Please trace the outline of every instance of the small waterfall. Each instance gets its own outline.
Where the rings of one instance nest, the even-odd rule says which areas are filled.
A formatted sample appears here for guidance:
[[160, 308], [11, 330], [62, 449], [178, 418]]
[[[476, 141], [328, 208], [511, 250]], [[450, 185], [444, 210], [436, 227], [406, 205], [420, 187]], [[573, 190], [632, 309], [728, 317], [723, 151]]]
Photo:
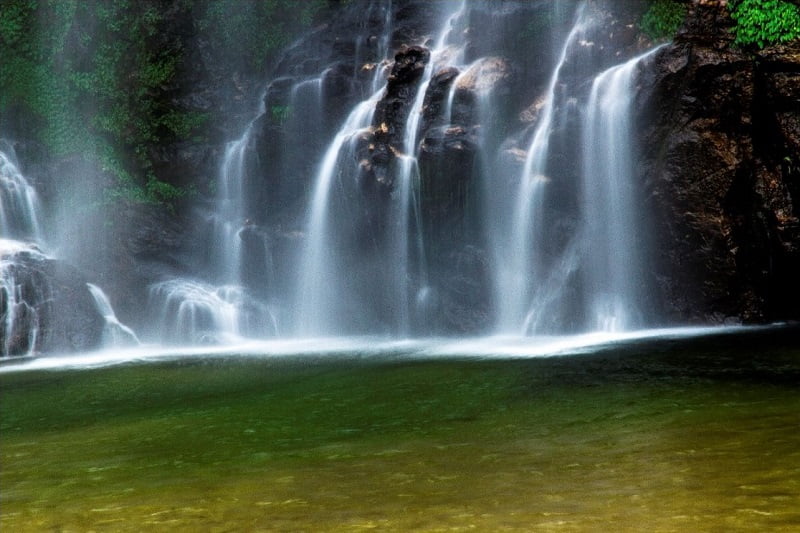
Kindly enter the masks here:
[[[385, 90], [385, 65], [368, 61], [365, 65], [371, 69], [370, 96], [357, 104], [348, 115], [325, 151], [313, 182], [305, 231], [306, 237], [299, 263], [298, 277], [295, 284], [292, 321], [294, 334], [306, 336], [336, 333], [341, 331], [342, 324], [350, 318], [344, 308], [343, 301], [346, 297], [340, 286], [345, 269], [338, 254], [335, 235], [331, 233], [330, 221], [332, 197], [336, 186], [340, 188], [355, 181], [353, 174], [357, 169], [349, 165], [355, 158], [356, 143], [361, 132], [366, 132], [373, 120], [375, 107]], [[376, 54], [380, 57], [364, 58], [357, 52], [356, 60], [381, 60], [387, 53], [391, 9], [382, 2], [371, 2], [366, 13], [366, 18], [382, 14], [384, 30], [379, 40]]]
[[241, 279], [242, 255], [242, 245], [239, 232], [246, 222], [244, 211], [244, 195], [243, 182], [245, 174], [245, 153], [250, 137], [252, 122], [241, 138], [231, 142], [226, 147], [219, 173], [217, 198], [212, 218], [212, 233], [214, 258], [214, 268], [216, 279], [231, 283], [239, 283]]
[[118, 347], [136, 345], [140, 344], [136, 335], [132, 329], [119, 322], [107, 296], [99, 287], [87, 282], [87, 286], [94, 299], [98, 310], [105, 320], [105, 325], [103, 333], [103, 346], [107, 348], [112, 347]]
[[39, 218], [39, 201], [35, 190], [21, 174], [9, 155], [0, 151], [0, 238], [25, 240], [38, 243], [42, 243], [42, 233]]
[[32, 355], [36, 350], [41, 320], [35, 303], [46, 300], [47, 295], [42, 293], [46, 287], [36, 286], [19, 278], [20, 260], [28, 257], [40, 260], [47, 258], [38, 248], [42, 235], [39, 219], [39, 201], [35, 190], [19, 171], [12, 156], [0, 151], [0, 357], [15, 355]]
[[336, 269], [335, 254], [329, 233], [328, 218], [331, 190], [343, 161], [348, 162], [354, 159], [354, 147], [352, 142], [358, 133], [368, 128], [372, 121], [375, 105], [382, 95], [383, 89], [379, 89], [368, 99], [362, 102], [352, 111], [326, 151], [321, 164], [312, 195], [307, 228], [307, 237], [301, 263], [295, 321], [297, 332], [302, 335], [318, 334], [330, 331], [331, 327], [335, 325], [334, 315], [338, 299], [345, 297], [337, 292], [337, 283], [341, 272]]
[[519, 334], [536, 330], [533, 318], [544, 293], [548, 274], [542, 261], [544, 244], [546, 238], [543, 213], [546, 187], [549, 180], [547, 165], [549, 143], [556, 108], [559, 103], [557, 90], [561, 72], [568, 58], [568, 52], [584, 34], [591, 20], [586, 17], [586, 7], [581, 6], [573, 26], [565, 40], [545, 93], [543, 106], [527, 152], [522, 172], [520, 176], [510, 230], [506, 230], [511, 240], [499, 235], [495, 237], [502, 246], [496, 253], [496, 286], [498, 317], [498, 329], [505, 333]]
[[583, 197], [585, 237], [585, 252], [590, 264], [584, 271], [584, 282], [587, 294], [586, 304], [591, 327], [599, 330], [617, 331], [642, 326], [643, 304], [643, 271], [641, 225], [639, 207], [641, 200], [633, 179], [633, 164], [635, 156], [635, 144], [631, 129], [632, 124], [630, 107], [635, 93], [634, 82], [639, 64], [656, 52], [657, 48], [599, 74], [593, 81], [584, 119], [582, 140], [583, 150]]
[[[391, 253], [396, 260], [392, 262], [391, 284], [393, 288], [393, 294], [390, 298], [395, 305], [395, 314], [399, 334], [410, 335], [411, 315], [415, 306], [425, 301], [428, 290], [422, 227], [419, 215], [420, 209], [419, 138], [419, 132], [423, 111], [423, 105], [432, 76], [440, 69], [463, 57], [465, 43], [450, 44], [457, 19], [464, 16], [467, 4], [464, 0], [454, 12], [448, 16], [432, 49], [405, 125], [402, 151], [390, 218], [392, 222]], [[410, 273], [416, 270], [420, 278], [420, 289], [413, 296], [410, 284]], [[418, 257], [418, 265], [411, 265], [412, 250]]]
[[161, 340], [174, 343], [213, 343], [234, 341], [246, 337], [263, 337], [275, 335], [277, 331], [277, 324], [271, 311], [266, 305], [252, 298], [239, 286], [223, 286], [217, 287], [200, 281], [185, 279], [172, 279], [153, 285], [150, 289], [150, 308], [157, 312]]
[[[347, 260], [342, 258], [336, 244], [337, 238], [331, 226], [331, 207], [334, 202], [333, 189], [337, 185], [346, 189], [348, 182], [354, 182], [360, 162], [354, 165], [359, 134], [368, 131], [373, 124], [374, 108], [386, 91], [385, 84], [354, 108], [325, 152], [314, 186], [307, 227], [307, 238], [301, 263], [296, 305], [296, 332], [304, 336], [335, 333], [354, 325], [348, 309], [350, 294], [340, 288], [347, 275]], [[418, 215], [419, 174], [417, 162], [419, 129], [424, 98], [433, 73], [456, 54], [447, 43], [455, 19], [463, 14], [467, 2], [460, 2], [449, 16], [436, 40], [423, 74], [405, 124], [402, 145], [396, 155], [398, 160], [388, 215], [388, 272], [379, 279], [361, 281], [381, 285], [376, 291], [391, 309], [393, 334], [410, 334], [411, 313], [415, 302], [423, 298], [427, 288], [423, 286], [419, 294], [413, 295], [409, 278], [413, 270], [424, 271], [424, 265], [411, 266], [412, 248], [422, 264], [421, 232]], [[372, 84], [373, 89], [384, 74], [376, 71]]]
[[43, 301], [47, 294], [40, 294], [45, 288], [26, 283], [18, 279], [17, 272], [19, 255], [23, 254], [41, 259], [46, 257], [32, 245], [0, 238], [0, 357], [31, 355], [35, 352], [40, 330], [40, 318], [34, 302]]
[[[259, 276], [269, 278], [271, 258], [265, 237], [255, 230], [255, 222], [248, 217], [248, 190], [247, 183], [251, 169], [247, 168], [248, 155], [252, 150], [254, 124], [266, 113], [262, 97], [262, 103], [256, 116], [248, 125], [240, 138], [227, 144], [218, 172], [217, 195], [209, 218], [211, 242], [207, 251], [211, 257], [210, 273], [213, 283], [186, 278], [176, 278], [158, 282], [150, 287], [148, 307], [159, 316], [157, 337], [163, 341], [179, 343], [202, 343], [228, 341], [250, 336], [259, 337], [274, 336], [277, 332], [277, 324], [272, 311], [265, 303], [259, 301], [244, 288], [248, 260], [255, 263], [249, 268], [258, 272]], [[257, 251], [261, 252], [254, 258], [247, 256]], [[248, 248], [245, 244], [259, 241]]]
[[71, 285], [72, 280], [49, 277], [57, 270], [53, 265], [58, 264], [59, 260], [42, 252], [41, 247], [46, 240], [40, 220], [40, 206], [36, 191], [19, 171], [12, 156], [0, 151], [0, 357], [32, 355], [39, 351], [42, 331], [57, 329], [52, 322], [60, 321], [62, 317], [54, 316], [53, 303], [56, 299], [64, 300], [71, 295], [73, 303], [81, 298], [80, 291], [87, 290], [95, 299], [98, 312], [105, 318], [106, 326], [102, 341], [103, 346], [116, 346], [138, 342], [133, 331], [118, 320], [105, 294], [96, 286], [89, 284], [84, 287]]
[[[250, 120], [237, 138], [220, 147], [215, 193], [197, 206], [197, 247], [174, 245], [171, 257], [147, 270], [150, 340], [178, 343], [224, 342], [281, 335], [318, 336], [360, 334], [456, 334], [488, 331], [512, 335], [627, 329], [645, 325], [643, 236], [638, 221], [631, 116], [637, 68], [652, 51], [610, 69], [637, 48], [635, 31], [615, 32], [631, 20], [596, 2], [500, 2], [463, 0], [401, 3], [377, 0], [340, 7], [346, 18], [316, 28], [286, 51]], [[44, 242], [36, 192], [18, 171], [13, 158], [0, 152], [0, 233], [3, 258], [2, 301], [4, 332], [26, 321], [26, 338], [12, 341], [19, 347], [36, 345], [40, 319], [12, 265], [19, 254], [40, 252], [17, 241]], [[131, 343], [137, 336], [118, 321], [104, 293], [96, 285], [87, 284], [106, 326], [106, 344]], [[604, 19], [613, 22], [614, 31], [602, 27]], [[402, 45], [393, 57], [391, 45]]]

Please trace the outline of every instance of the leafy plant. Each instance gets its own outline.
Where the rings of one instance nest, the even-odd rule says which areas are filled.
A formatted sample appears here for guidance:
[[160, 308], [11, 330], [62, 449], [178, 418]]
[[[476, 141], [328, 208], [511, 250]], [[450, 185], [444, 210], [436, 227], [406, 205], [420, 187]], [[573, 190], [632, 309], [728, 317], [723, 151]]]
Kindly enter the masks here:
[[757, 45], [760, 49], [769, 44], [791, 41], [800, 38], [800, 6], [781, 0], [731, 0], [728, 5], [732, 18], [737, 22], [734, 28], [736, 45], [743, 46]]
[[674, 0], [654, 0], [642, 17], [639, 25], [641, 30], [653, 40], [668, 39], [673, 37], [685, 19], [686, 11], [684, 5]]

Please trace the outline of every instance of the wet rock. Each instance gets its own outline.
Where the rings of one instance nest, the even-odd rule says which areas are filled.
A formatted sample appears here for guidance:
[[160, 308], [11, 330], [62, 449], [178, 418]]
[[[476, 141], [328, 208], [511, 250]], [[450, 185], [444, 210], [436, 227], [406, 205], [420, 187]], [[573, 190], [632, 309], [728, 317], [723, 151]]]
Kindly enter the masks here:
[[489, 260], [484, 250], [472, 245], [467, 245], [448, 254], [447, 275], [441, 278], [440, 300], [442, 324], [441, 326], [446, 332], [456, 334], [474, 334], [487, 331], [491, 324]]
[[243, 285], [252, 292], [262, 297], [266, 297], [272, 289], [272, 253], [269, 239], [265, 231], [251, 222], [246, 222], [238, 233], [238, 237], [242, 243], [242, 255], [241, 276]]
[[479, 94], [486, 94], [492, 92], [497, 92], [499, 88], [508, 88], [508, 84], [512, 74], [512, 70], [510, 65], [506, 59], [497, 57], [484, 57], [473, 63], [463, 74], [459, 76], [456, 85], [456, 90]]
[[475, 193], [472, 181], [477, 154], [477, 130], [456, 126], [430, 129], [421, 144], [420, 155], [423, 218], [430, 227], [434, 240], [443, 240], [464, 238], [467, 230], [465, 226], [466, 211], [471, 195]]
[[450, 118], [449, 114], [446, 115], [448, 101], [451, 93], [452, 84], [461, 72], [455, 67], [445, 67], [432, 75], [423, 103], [421, 131], [425, 132], [430, 128], [434, 126], [443, 126], [450, 123]]
[[373, 122], [373, 126], [379, 131], [378, 141], [399, 150], [403, 149], [403, 139], [405, 132], [405, 126], [419, 87], [419, 82], [430, 59], [430, 53], [428, 49], [420, 46], [404, 46], [395, 54], [394, 62], [387, 80], [385, 95], [376, 106]]
[[474, 243], [479, 237], [479, 232], [473, 225], [476, 217], [470, 216], [478, 204], [478, 184], [473, 181], [477, 155], [477, 130], [457, 126], [433, 128], [428, 131], [421, 144], [419, 159], [421, 174], [421, 214], [428, 260], [434, 265], [436, 271], [449, 272], [452, 261], [448, 258], [457, 250]]
[[78, 270], [62, 261], [52, 259], [33, 251], [2, 252], [2, 262], [0, 293], [0, 355], [5, 356], [24, 355], [28, 353], [62, 353], [91, 350], [99, 347], [103, 337], [105, 320], [99, 312], [86, 284], [87, 280]]

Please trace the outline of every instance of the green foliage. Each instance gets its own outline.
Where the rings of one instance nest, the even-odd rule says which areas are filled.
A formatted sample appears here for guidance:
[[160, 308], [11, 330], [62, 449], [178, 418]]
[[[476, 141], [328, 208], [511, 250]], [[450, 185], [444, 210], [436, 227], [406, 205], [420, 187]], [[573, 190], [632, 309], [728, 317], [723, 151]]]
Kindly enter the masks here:
[[23, 2], [17, 2], [2, 6], [0, 10], [0, 41], [5, 45], [12, 45], [18, 43], [23, 36], [28, 19], [36, 4], [34, 0], [30, 0]]
[[209, 40], [218, 44], [217, 49], [224, 50], [229, 60], [241, 63], [241, 67], [254, 70], [261, 69], [273, 54], [289, 44], [298, 29], [310, 26], [326, 5], [326, 0], [255, 0], [251, 1], [233, 0], [214, 0], [206, 2], [206, 7], [196, 24]]
[[[202, 142], [212, 114], [179, 106], [182, 78], [189, 70], [187, 52], [198, 38], [207, 44], [217, 64], [224, 64], [230, 73], [243, 69], [252, 73], [263, 72], [266, 62], [319, 17], [328, 0], [174, 0], [166, 3], [161, 0], [0, 0], [0, 124], [12, 117], [26, 129], [25, 134], [39, 141], [54, 157], [76, 154], [92, 157], [115, 179], [105, 192], [108, 200], [171, 204], [190, 193], [187, 189], [157, 178], [153, 156], [162, 144], [180, 141]], [[290, 114], [289, 107], [272, 110], [272, 117], [282, 123]]]
[[684, 5], [674, 0], [654, 0], [642, 17], [639, 25], [641, 30], [652, 39], [656, 40], [665, 39], [669, 39], [673, 37], [685, 19], [686, 11]]
[[165, 46], [158, 36], [163, 19], [163, 6], [154, 1], [113, 0], [3, 0], [0, 16], [0, 114], [12, 112], [33, 118], [32, 134], [55, 156], [79, 153], [95, 158], [103, 169], [117, 180], [106, 192], [109, 198], [151, 202], [167, 202], [180, 197], [175, 187], [150, 178], [152, 165], [148, 148], [158, 143], [189, 138], [207, 123], [208, 114], [178, 109], [163, 99], [176, 77], [182, 57], [180, 46]]
[[731, 0], [728, 5], [732, 17], [736, 22], [735, 31], [735, 44], [742, 46], [757, 45], [760, 49], [767, 45], [794, 40], [800, 38], [800, 6], [781, 0]]

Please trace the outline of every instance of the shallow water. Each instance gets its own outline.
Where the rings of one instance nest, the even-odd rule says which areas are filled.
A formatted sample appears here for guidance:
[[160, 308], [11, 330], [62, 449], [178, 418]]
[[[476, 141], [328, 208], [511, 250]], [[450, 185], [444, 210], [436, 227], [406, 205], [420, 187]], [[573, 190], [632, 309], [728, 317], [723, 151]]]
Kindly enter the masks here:
[[42, 369], [4, 366], [0, 379], [0, 531], [316, 531], [376, 529], [383, 531], [531, 531], [754, 531], [800, 531], [800, 346], [796, 327], [686, 337], [665, 335], [575, 347], [560, 357], [525, 357], [521, 342], [492, 354], [491, 341], [464, 351], [465, 358], [443, 343], [343, 344], [333, 349], [305, 349], [304, 353], [178, 354], [95, 368]]

